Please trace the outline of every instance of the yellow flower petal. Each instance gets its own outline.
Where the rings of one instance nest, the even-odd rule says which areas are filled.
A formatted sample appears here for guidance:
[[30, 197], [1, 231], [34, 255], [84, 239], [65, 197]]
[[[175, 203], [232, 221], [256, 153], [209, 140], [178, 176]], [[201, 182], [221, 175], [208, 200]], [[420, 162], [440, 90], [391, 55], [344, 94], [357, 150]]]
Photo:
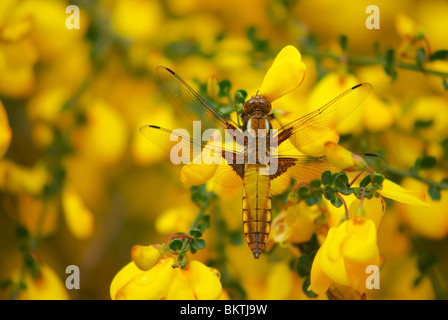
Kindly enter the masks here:
[[320, 260], [321, 262], [322, 249], [319, 249], [314, 259], [311, 270], [310, 286], [307, 288], [317, 294], [321, 294], [326, 292], [333, 281], [333, 280], [326, 275], [323, 271], [321, 267]]
[[346, 235], [343, 229], [338, 227], [339, 228], [330, 228], [327, 237], [322, 245], [322, 252], [320, 258], [320, 264], [323, 272], [330, 278], [334, 281], [341, 284], [345, 285], [349, 285], [350, 283], [345, 267], [344, 261], [343, 257], [341, 253], [341, 245], [343, 240], [345, 239]]
[[357, 263], [365, 263], [371, 261], [374, 256], [378, 254], [376, 225], [371, 219], [350, 219], [341, 225], [341, 227], [345, 226], [345, 231], [348, 236], [345, 240], [342, 247], [342, 254], [345, 258]]
[[306, 66], [301, 60], [301, 54], [294, 46], [288, 45], [282, 49], [275, 59], [271, 67], [266, 74], [258, 94], [267, 98], [268, 101], [272, 102], [290, 92], [299, 86], [302, 82], [305, 76]]
[[38, 278], [33, 279], [31, 275], [27, 274], [25, 278], [26, 289], [19, 292], [17, 299], [20, 300], [68, 300], [69, 296], [66, 287], [56, 273], [52, 268], [45, 264], [40, 264], [40, 272], [37, 277]]
[[387, 198], [400, 202], [416, 206], [423, 207], [428, 207], [430, 206], [427, 202], [426, 192], [422, 190], [407, 190], [395, 183], [387, 179], [383, 180], [383, 189], [378, 191], [381, 195]]
[[9, 147], [12, 135], [12, 131], [9, 125], [8, 118], [8, 116], [1, 101], [0, 102], [0, 158], [2, 158], [4, 154], [5, 154]]
[[[114, 279], [111, 285], [111, 292], [112, 299], [123, 300], [123, 299], [134, 300], [158, 300], [166, 298], [169, 290], [173, 282], [176, 270], [170, 266], [175, 262], [172, 258], [167, 258], [165, 259], [161, 259], [154, 267], [147, 271], [143, 272], [132, 262], [130, 267], [129, 264], [119, 272]], [[116, 291], [112, 289], [116, 289], [122, 282], [124, 285]]]
[[[432, 239], [443, 239], [448, 233], [448, 191], [442, 189], [441, 194], [441, 199], [437, 201], [428, 198], [429, 207], [423, 208], [418, 206], [399, 203], [396, 203], [397, 210], [402, 221], [408, 225], [415, 232], [425, 237]], [[403, 187], [415, 189], [427, 190], [428, 186], [421, 182], [410, 178], [406, 178], [402, 180]]]
[[[374, 197], [371, 199], [364, 199], [362, 208], [364, 212], [364, 217], [371, 220], [375, 223], [377, 229], [378, 229], [380, 222], [385, 211], [385, 204], [384, 200], [380, 197]], [[356, 199], [350, 204], [349, 211], [349, 218], [352, 219], [356, 217], [356, 212], [359, 207], [361, 202], [360, 199]]]
[[221, 295], [222, 291], [222, 287], [221, 283], [219, 279], [219, 273], [214, 269], [208, 267], [202, 263], [194, 260], [190, 262], [187, 270], [184, 271], [188, 273], [189, 280], [196, 299], [203, 300], [207, 300], [218, 299]]
[[94, 225], [94, 220], [92, 212], [86, 207], [83, 200], [77, 192], [70, 187], [67, 187], [62, 193], [62, 205], [64, 210], [64, 214], [69, 228], [73, 235], [80, 239], [84, 239], [89, 237], [93, 233]]

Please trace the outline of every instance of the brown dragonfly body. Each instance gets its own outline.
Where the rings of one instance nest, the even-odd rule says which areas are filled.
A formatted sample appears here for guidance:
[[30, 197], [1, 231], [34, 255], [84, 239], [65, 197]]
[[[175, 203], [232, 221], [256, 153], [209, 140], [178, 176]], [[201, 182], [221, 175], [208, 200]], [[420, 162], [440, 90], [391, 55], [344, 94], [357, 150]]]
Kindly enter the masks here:
[[[226, 186], [243, 185], [242, 211], [243, 229], [246, 240], [255, 258], [258, 258], [265, 247], [270, 233], [271, 213], [271, 186], [274, 181], [288, 186], [293, 178], [296, 183], [307, 183], [321, 177], [322, 172], [336, 169], [329, 164], [325, 157], [312, 157], [304, 155], [289, 155], [285, 152], [314, 142], [323, 137], [336, 127], [343, 120], [350, 115], [371, 91], [371, 84], [360, 84], [351, 88], [324, 106], [283, 126], [278, 130], [273, 130], [272, 122], [271, 103], [261, 96], [254, 96], [246, 102], [241, 117], [244, 124], [240, 127], [199, 95], [173, 71], [165, 67], [158, 67], [157, 71], [163, 88], [174, 103], [181, 107], [193, 120], [200, 120], [203, 130], [209, 129], [226, 130], [232, 132], [234, 143], [232, 148], [222, 148], [222, 163], [209, 165], [217, 170], [211, 179], [217, 183]], [[210, 148], [207, 141], [199, 141], [175, 132], [155, 126], [149, 125], [141, 128], [141, 133], [168, 152], [177, 144], [183, 144], [187, 149], [197, 145], [203, 150]], [[200, 175], [210, 177], [209, 170], [202, 165], [198, 169]], [[271, 151], [274, 144], [275, 154]], [[179, 139], [173, 139], [173, 135]], [[255, 141], [252, 145], [249, 141]]]

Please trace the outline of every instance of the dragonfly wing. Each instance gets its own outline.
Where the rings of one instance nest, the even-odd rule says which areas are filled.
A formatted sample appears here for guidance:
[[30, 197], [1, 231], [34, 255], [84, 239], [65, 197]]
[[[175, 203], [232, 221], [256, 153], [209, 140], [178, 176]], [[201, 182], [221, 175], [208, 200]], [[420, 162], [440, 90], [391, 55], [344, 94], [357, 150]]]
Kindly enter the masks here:
[[293, 145], [297, 148], [313, 143], [327, 134], [334, 129], [358, 107], [372, 91], [372, 86], [366, 82], [355, 86], [346, 91], [322, 107], [282, 127], [277, 136], [279, 145], [289, 138]]
[[[229, 187], [234, 187], [241, 184], [244, 173], [244, 157], [242, 152], [238, 151], [235, 146], [231, 147], [227, 144], [222, 145], [214, 144], [204, 141], [195, 140], [191, 139], [187, 131], [165, 129], [157, 126], [148, 125], [140, 128], [140, 131], [143, 135], [156, 144], [167, 153], [174, 164], [178, 164], [182, 163], [186, 165], [190, 174], [198, 175], [204, 178], [204, 181], [210, 179], [218, 184]], [[215, 153], [218, 156], [214, 157]]]
[[172, 101], [172, 102], [183, 110], [192, 121], [201, 121], [201, 127], [203, 130], [208, 129], [223, 129], [236, 130], [238, 129], [238, 125], [205, 100], [188, 85], [182, 78], [169, 68], [160, 65], [156, 70], [163, 90]]

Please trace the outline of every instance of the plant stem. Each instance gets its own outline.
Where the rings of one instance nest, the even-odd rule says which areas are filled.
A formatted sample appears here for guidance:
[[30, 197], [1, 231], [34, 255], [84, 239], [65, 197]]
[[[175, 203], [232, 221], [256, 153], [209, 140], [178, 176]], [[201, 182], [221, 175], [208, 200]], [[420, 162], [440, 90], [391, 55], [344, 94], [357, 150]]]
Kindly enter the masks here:
[[[379, 57], [375, 58], [358, 56], [348, 56], [345, 54], [341, 55], [337, 55], [331, 52], [323, 53], [307, 48], [306, 48], [304, 53], [310, 55], [316, 59], [329, 58], [338, 61], [346, 61], [347, 64], [360, 65], [372, 65], [379, 64], [385, 67], [388, 63], [385, 58]], [[446, 78], [448, 77], [448, 73], [440, 71], [430, 69], [426, 69], [416, 64], [399, 61], [395, 61], [394, 66], [398, 68], [403, 69], [421, 72], [426, 74], [430, 74]]]
[[403, 177], [411, 177], [417, 180], [425, 183], [430, 186], [440, 189], [448, 190], [448, 183], [436, 182], [426, 178], [424, 178], [415, 173], [410, 172], [403, 170], [389, 167], [387, 170], [387, 173], [398, 176]]

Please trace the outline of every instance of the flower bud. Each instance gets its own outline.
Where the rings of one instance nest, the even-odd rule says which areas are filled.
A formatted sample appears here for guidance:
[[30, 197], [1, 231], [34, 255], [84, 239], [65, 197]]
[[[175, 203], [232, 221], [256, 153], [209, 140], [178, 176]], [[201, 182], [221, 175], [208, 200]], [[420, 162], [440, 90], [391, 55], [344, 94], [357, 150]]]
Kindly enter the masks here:
[[153, 245], [144, 246], [142, 245], [134, 245], [131, 251], [131, 257], [134, 262], [138, 268], [144, 271], [148, 270], [154, 266], [158, 261], [160, 259], [161, 255], [160, 249], [157, 248]]
[[212, 99], [216, 99], [218, 98], [220, 89], [216, 78], [213, 74], [208, 80], [207, 83], [207, 92], [208, 96]]

